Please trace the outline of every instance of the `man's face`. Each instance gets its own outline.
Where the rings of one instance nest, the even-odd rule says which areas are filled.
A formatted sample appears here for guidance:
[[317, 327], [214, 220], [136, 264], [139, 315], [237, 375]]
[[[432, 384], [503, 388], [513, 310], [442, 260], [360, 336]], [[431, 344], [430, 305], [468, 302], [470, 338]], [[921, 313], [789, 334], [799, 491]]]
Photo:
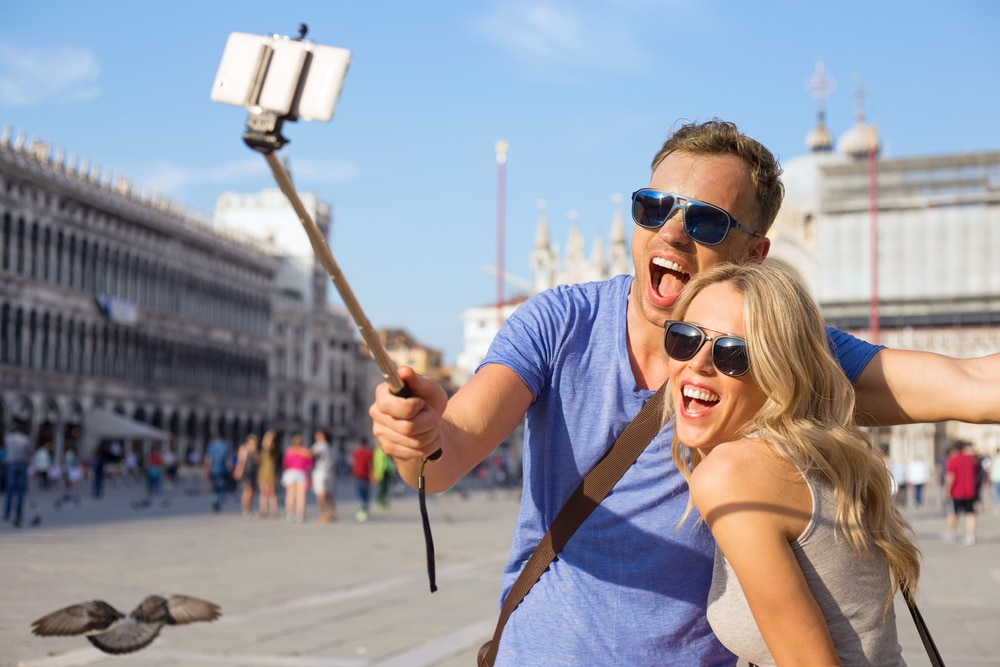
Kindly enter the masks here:
[[[635, 276], [632, 288], [632, 303], [640, 310], [643, 317], [658, 328], [670, 316], [673, 305], [689, 280], [699, 272], [722, 262], [750, 258], [764, 259], [770, 244], [766, 238], [753, 236], [737, 229], [731, 229], [725, 240], [717, 246], [703, 246], [691, 240], [683, 230], [681, 211], [677, 210], [659, 230], [648, 230], [638, 226], [633, 229], [632, 248]], [[744, 224], [756, 229], [758, 215], [748, 169], [740, 159], [733, 155], [706, 156], [672, 152], [659, 164], [653, 173], [649, 187], [702, 201], [723, 208], [734, 218]]]

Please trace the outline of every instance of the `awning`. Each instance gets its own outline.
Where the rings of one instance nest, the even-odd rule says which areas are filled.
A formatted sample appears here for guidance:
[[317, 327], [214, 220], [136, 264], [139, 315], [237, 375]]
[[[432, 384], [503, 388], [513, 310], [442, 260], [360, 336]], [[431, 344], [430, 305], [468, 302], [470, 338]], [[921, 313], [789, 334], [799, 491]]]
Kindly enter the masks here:
[[83, 425], [83, 437], [86, 444], [86, 451], [91, 451], [98, 442], [108, 439], [115, 439], [124, 441], [137, 440], [167, 441], [172, 437], [170, 433], [114, 412], [95, 407], [86, 414]]

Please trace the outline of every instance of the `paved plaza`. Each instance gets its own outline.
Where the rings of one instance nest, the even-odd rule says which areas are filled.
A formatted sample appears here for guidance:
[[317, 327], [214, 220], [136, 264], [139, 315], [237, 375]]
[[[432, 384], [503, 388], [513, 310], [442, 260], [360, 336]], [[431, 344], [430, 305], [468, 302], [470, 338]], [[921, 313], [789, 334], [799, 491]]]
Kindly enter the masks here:
[[[23, 528], [0, 523], [0, 667], [74, 667], [82, 665], [344, 667], [473, 667], [478, 646], [493, 633], [500, 576], [517, 510], [517, 499], [510, 492], [439, 495], [428, 500], [437, 552], [438, 593], [429, 594], [417, 500], [412, 491], [394, 498], [388, 512], [374, 512], [366, 523], [355, 522], [352, 480], [341, 478], [338, 489], [338, 522], [317, 524], [313, 505], [304, 524], [291, 524], [282, 519], [244, 519], [231, 496], [220, 514], [210, 512], [210, 500], [194, 480], [144, 507], [142, 486], [119, 484], [98, 501], [88, 497], [56, 507], [58, 491], [31, 490]], [[918, 602], [949, 667], [1000, 666], [1000, 518], [987, 508], [980, 517], [979, 542], [973, 547], [942, 543], [943, 514], [939, 506], [909, 510], [925, 557]], [[148, 594], [193, 594], [221, 605], [223, 616], [218, 622], [166, 627], [150, 647], [138, 653], [116, 657], [99, 652], [82, 637], [35, 637], [29, 627], [32, 620], [72, 603], [101, 598], [126, 613]], [[896, 603], [904, 655], [910, 667], [929, 664], [904, 604]]]

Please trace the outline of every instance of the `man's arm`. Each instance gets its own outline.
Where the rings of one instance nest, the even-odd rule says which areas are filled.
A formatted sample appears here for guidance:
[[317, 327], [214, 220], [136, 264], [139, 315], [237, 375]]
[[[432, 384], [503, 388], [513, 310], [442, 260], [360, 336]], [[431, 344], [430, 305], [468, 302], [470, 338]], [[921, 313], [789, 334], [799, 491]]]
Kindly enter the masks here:
[[483, 368], [450, 399], [439, 384], [430, 378], [417, 375], [408, 367], [399, 368], [399, 375], [414, 393], [410, 399], [393, 396], [385, 383], [377, 388], [375, 401], [369, 411], [373, 424], [373, 432], [387, 454], [394, 458], [399, 475], [410, 485], [416, 487], [422, 460], [440, 448], [443, 456], [425, 466], [426, 491], [433, 493], [446, 491], [498, 446], [521, 422], [533, 398], [530, 390], [515, 372], [503, 365], [489, 364]]
[[972, 423], [1000, 423], [1000, 353], [978, 358], [958, 359], [930, 352], [882, 349], [871, 360], [855, 382], [858, 421], [863, 425], [887, 425], [954, 420]]

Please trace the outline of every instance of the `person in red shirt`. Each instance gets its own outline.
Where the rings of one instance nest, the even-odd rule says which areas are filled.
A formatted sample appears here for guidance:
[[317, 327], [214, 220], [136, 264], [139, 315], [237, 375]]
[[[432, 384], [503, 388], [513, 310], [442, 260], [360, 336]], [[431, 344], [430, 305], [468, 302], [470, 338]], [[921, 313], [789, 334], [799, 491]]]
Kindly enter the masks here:
[[156, 443], [152, 448], [146, 462], [147, 488], [147, 494], [150, 496], [158, 494], [160, 490], [163, 467], [163, 458], [160, 450], [160, 446]]
[[372, 478], [372, 468], [373, 454], [366, 438], [362, 437], [357, 448], [352, 452], [352, 474], [355, 479], [360, 505], [355, 518], [359, 521], [366, 521], [368, 517], [370, 498], [370, 490]]
[[956, 451], [946, 461], [943, 494], [945, 498], [950, 498], [954, 508], [953, 512], [948, 513], [946, 521], [946, 531], [943, 537], [945, 542], [957, 542], [957, 530], [958, 514], [965, 514], [965, 533], [963, 540], [964, 545], [973, 546], [976, 541], [976, 526], [977, 520], [975, 507], [979, 477], [980, 462], [974, 452], [972, 443], [967, 441], [956, 442]]

